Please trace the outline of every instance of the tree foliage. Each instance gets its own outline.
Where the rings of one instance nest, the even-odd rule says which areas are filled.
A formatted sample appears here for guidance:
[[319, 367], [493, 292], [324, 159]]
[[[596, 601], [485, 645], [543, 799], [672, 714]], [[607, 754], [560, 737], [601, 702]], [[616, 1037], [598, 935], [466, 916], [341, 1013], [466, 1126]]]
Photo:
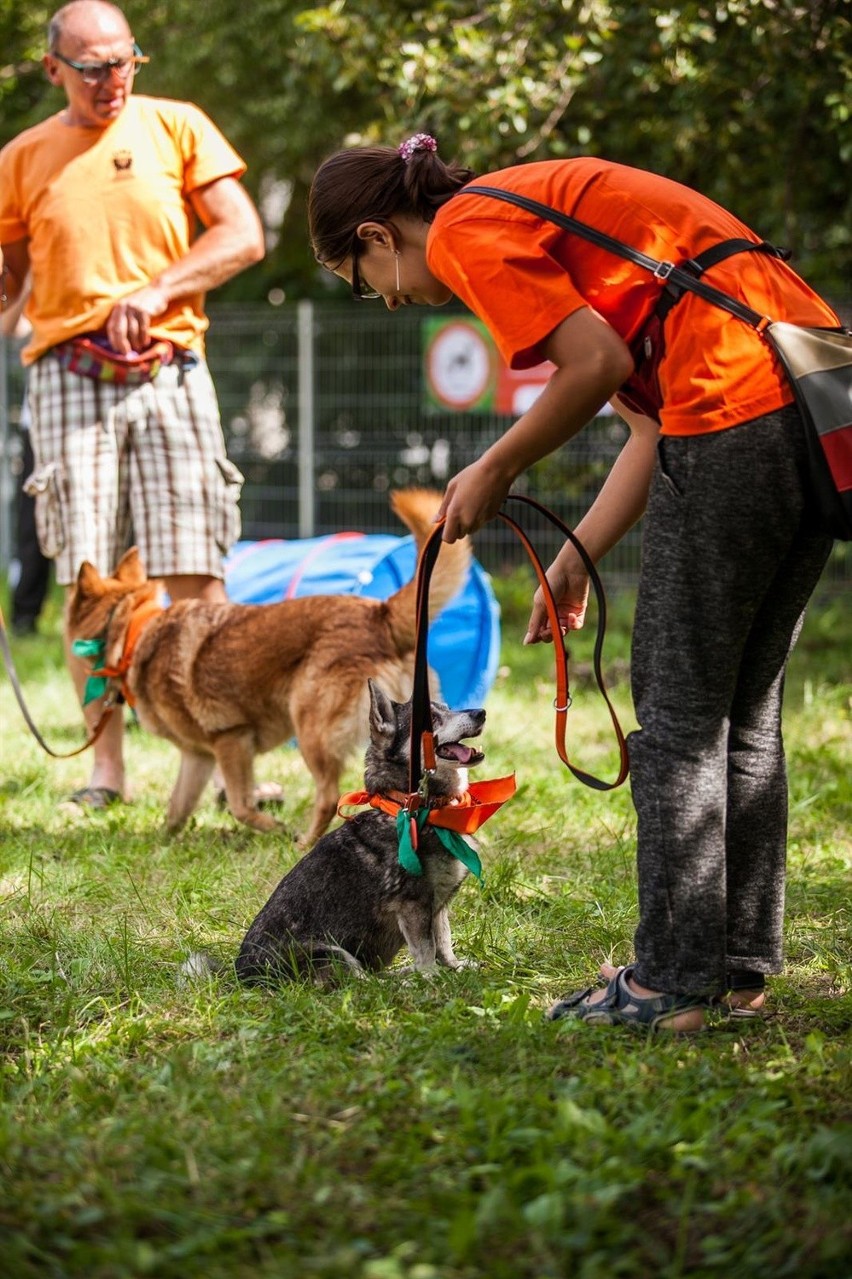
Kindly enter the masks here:
[[[266, 262], [230, 285], [230, 296], [262, 296], [275, 284], [293, 297], [323, 289], [306, 245], [305, 194], [316, 165], [330, 150], [355, 141], [395, 142], [420, 127], [437, 134], [444, 155], [456, 154], [479, 171], [532, 159], [595, 153], [660, 172], [696, 187], [731, 208], [758, 232], [793, 249], [795, 266], [815, 283], [842, 294], [852, 267], [849, 182], [852, 31], [847, 0], [727, 0], [637, 4], [628, 0], [478, 0], [336, 0], [318, 7], [289, 0], [218, 0], [214, 8], [185, 0], [128, 1], [124, 8], [151, 61], [137, 90], [189, 98], [205, 108], [248, 159], [250, 186], [274, 221], [281, 219], [270, 196], [286, 190], [290, 200]], [[28, 0], [0, 0], [0, 36], [8, 65], [0, 67], [1, 142], [61, 104], [44, 81], [38, 62], [50, 7]]]

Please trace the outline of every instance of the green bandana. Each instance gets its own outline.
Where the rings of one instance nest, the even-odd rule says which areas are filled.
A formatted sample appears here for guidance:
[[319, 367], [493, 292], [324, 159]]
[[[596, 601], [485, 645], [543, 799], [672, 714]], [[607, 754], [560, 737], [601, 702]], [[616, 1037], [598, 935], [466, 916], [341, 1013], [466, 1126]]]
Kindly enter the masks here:
[[[449, 853], [457, 858], [476, 877], [481, 879], [481, 862], [477, 853], [457, 832], [433, 825], [431, 829], [438, 837]], [[421, 876], [423, 872], [422, 863], [411, 841], [411, 824], [412, 816], [402, 807], [396, 817], [399, 850], [398, 859], [403, 868], [413, 875]], [[426, 807], [417, 810], [413, 815], [418, 831], [422, 830], [428, 819], [429, 811]]]
[[[100, 667], [103, 659], [105, 644], [103, 639], [92, 639], [90, 640], [75, 640], [72, 644], [72, 652], [75, 656], [93, 658], [93, 668]], [[84, 690], [83, 706], [102, 697], [106, 694], [109, 682], [107, 677], [91, 675], [87, 678]]]

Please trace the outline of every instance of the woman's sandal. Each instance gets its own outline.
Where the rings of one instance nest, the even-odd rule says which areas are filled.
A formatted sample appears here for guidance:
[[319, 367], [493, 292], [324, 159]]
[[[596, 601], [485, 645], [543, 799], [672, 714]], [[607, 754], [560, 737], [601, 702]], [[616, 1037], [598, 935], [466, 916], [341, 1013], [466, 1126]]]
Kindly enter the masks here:
[[712, 1006], [725, 1012], [730, 1018], [743, 1019], [753, 1019], [765, 1017], [765, 976], [760, 971], [732, 969], [727, 974], [727, 992], [714, 997], [711, 1001]]
[[[638, 1027], [651, 1031], [670, 1030], [674, 1033], [686, 1033], [703, 1028], [703, 1011], [707, 1004], [706, 996], [664, 994], [648, 997], [637, 996], [629, 988], [628, 981], [634, 970], [634, 966], [619, 968], [607, 985], [602, 998], [593, 1002], [591, 996], [601, 988], [592, 986], [571, 995], [553, 1005], [546, 1015], [551, 1020], [573, 1017], [591, 1024], [615, 1025], [622, 1024]], [[666, 1025], [672, 1018], [695, 1010], [701, 1011], [702, 1016], [693, 1026], [675, 1029]]]

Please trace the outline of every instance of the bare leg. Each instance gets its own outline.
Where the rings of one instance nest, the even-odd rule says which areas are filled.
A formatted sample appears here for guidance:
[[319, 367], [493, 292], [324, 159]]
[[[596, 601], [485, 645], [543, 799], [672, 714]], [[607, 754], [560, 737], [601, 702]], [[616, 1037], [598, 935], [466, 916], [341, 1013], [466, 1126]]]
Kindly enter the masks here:
[[[123, 720], [121, 708], [117, 707], [110, 715], [101, 733], [92, 748], [93, 764], [89, 784], [90, 788], [106, 788], [117, 792], [125, 798], [125, 774], [123, 752]], [[79, 700], [82, 705], [86, 682], [91, 670], [91, 662], [75, 656], [71, 651], [71, 641], [65, 621], [64, 638], [67, 665]], [[93, 731], [103, 712], [103, 698], [88, 704], [83, 711], [88, 732]], [[72, 588], [66, 588], [65, 598], [67, 619], [67, 606]]]
[[227, 602], [227, 596], [222, 579], [200, 574], [186, 574], [164, 577], [164, 584], [172, 602], [189, 599], [199, 599], [211, 603], [220, 603]]

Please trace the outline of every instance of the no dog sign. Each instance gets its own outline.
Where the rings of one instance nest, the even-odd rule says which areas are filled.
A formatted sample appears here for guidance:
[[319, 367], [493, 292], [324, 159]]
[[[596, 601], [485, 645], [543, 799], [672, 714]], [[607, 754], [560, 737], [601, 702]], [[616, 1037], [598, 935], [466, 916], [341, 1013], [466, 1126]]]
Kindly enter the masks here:
[[481, 410], [493, 407], [497, 375], [497, 354], [487, 330], [477, 319], [427, 321], [425, 359], [428, 395], [432, 406], [460, 410]]
[[492, 338], [484, 324], [473, 316], [448, 319], [429, 318], [423, 321], [423, 339], [426, 406], [433, 411], [450, 410], [473, 412], [489, 412], [517, 417], [526, 411], [541, 392], [554, 371], [554, 366], [548, 361], [526, 369], [510, 369], [500, 356]]

